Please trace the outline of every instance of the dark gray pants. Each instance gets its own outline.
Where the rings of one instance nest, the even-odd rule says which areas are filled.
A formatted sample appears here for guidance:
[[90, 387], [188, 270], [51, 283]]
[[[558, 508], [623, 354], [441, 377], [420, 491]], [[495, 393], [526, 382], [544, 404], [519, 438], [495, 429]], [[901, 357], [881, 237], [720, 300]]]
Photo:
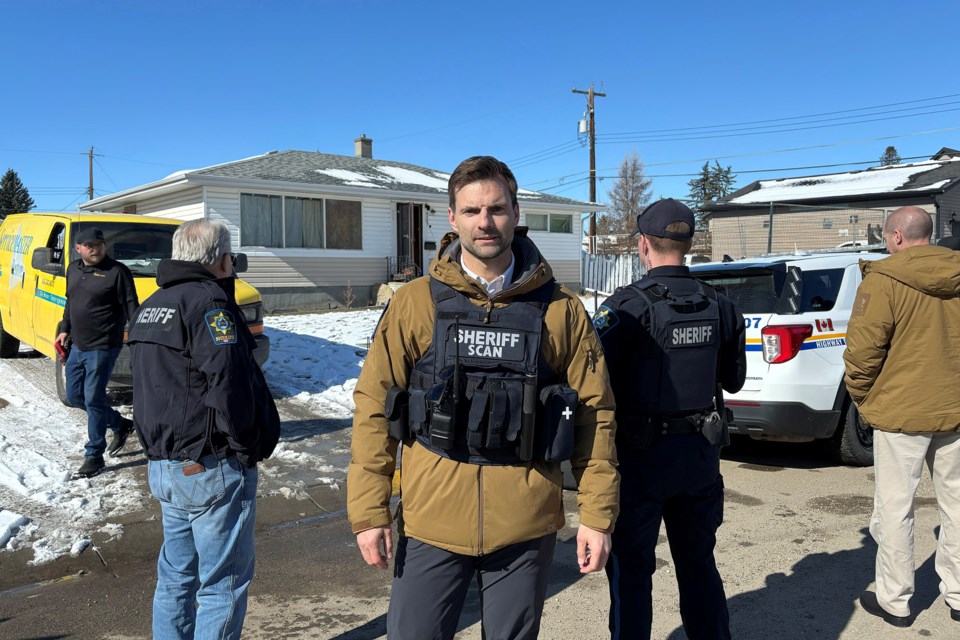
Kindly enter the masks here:
[[515, 544], [481, 557], [456, 554], [408, 537], [400, 537], [395, 560], [392, 592], [387, 618], [387, 635], [390, 640], [451, 640], [454, 636], [472, 576], [476, 575], [480, 598], [482, 622], [482, 637], [486, 640], [531, 640], [538, 636], [548, 576], [556, 540], [555, 533], [540, 538]]

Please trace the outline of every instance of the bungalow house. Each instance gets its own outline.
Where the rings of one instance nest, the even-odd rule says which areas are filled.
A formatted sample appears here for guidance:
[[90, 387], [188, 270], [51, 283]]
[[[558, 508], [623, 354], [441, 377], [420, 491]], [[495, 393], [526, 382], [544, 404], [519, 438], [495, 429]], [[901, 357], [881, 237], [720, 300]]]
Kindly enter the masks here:
[[887, 214], [897, 208], [910, 205], [920, 207], [929, 212], [934, 222], [934, 240], [952, 234], [955, 227], [960, 236], [960, 151], [944, 147], [928, 161], [874, 167], [857, 171], [757, 181], [717, 201], [705, 204], [702, 208], [712, 239], [712, 257], [719, 260], [724, 254], [734, 257], [752, 257], [760, 254], [859, 246], [881, 242], [880, 231]]
[[[186, 220], [204, 218], [222, 221], [231, 229], [233, 249], [247, 254], [249, 268], [243, 278], [261, 290], [267, 311], [330, 308], [351, 299], [358, 306], [376, 300], [380, 284], [408, 280], [423, 273], [444, 234], [449, 231], [447, 189], [449, 173], [400, 162], [373, 159], [371, 139], [362, 136], [355, 141], [356, 156], [287, 150], [194, 170], [180, 171], [160, 180], [82, 203], [81, 211], [124, 212]], [[520, 224], [529, 227], [529, 235], [550, 263], [558, 281], [578, 289], [582, 212], [603, 209], [599, 206], [521, 188], [518, 195], [521, 211]]]

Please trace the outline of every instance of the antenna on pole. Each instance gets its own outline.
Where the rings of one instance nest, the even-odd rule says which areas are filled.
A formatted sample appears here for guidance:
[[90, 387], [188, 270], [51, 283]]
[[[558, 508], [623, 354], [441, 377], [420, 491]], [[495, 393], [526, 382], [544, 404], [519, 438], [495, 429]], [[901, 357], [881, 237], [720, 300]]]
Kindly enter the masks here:
[[93, 166], [93, 162], [94, 156], [93, 152], [94, 148], [91, 145], [88, 155], [89, 177], [88, 200], [93, 200], [94, 196], [94, 189]]
[[[584, 91], [573, 88], [572, 93], [587, 95], [587, 107], [589, 147], [590, 175], [589, 179], [590, 187], [590, 203], [596, 202], [596, 171], [595, 148], [595, 128], [594, 97], [606, 97], [605, 92], [595, 90], [592, 82], [588, 91]], [[589, 232], [589, 245], [590, 253], [596, 253], [596, 210], [590, 213]], [[581, 120], [581, 130], [584, 125]]]

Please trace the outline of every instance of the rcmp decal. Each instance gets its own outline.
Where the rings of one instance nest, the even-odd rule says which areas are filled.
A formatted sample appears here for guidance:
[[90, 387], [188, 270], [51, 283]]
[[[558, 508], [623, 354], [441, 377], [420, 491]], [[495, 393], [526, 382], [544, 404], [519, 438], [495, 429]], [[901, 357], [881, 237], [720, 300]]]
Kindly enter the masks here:
[[619, 319], [615, 312], [608, 307], [601, 305], [593, 317], [593, 324], [598, 335], [601, 336], [619, 323]]
[[236, 325], [230, 312], [223, 309], [217, 309], [206, 313], [205, 320], [215, 345], [220, 346], [237, 343], [237, 334]]
[[[845, 334], [841, 333], [834, 334], [826, 334], [807, 339], [800, 348], [801, 351], [814, 349], [838, 347], [846, 347]], [[761, 339], [748, 339], [746, 341], [746, 351], [750, 352], [757, 351], [762, 351]]]

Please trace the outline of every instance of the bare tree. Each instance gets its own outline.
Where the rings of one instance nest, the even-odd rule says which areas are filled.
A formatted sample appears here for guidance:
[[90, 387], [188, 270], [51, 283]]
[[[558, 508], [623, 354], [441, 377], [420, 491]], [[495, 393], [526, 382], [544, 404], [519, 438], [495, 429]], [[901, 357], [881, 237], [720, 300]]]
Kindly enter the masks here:
[[[608, 210], [597, 219], [597, 236], [628, 236], [636, 227], [636, 216], [651, 200], [651, 180], [645, 177], [644, 166], [635, 152], [624, 157], [619, 169], [616, 181], [608, 192], [609, 204]], [[620, 245], [631, 245], [629, 239], [621, 239]]]

